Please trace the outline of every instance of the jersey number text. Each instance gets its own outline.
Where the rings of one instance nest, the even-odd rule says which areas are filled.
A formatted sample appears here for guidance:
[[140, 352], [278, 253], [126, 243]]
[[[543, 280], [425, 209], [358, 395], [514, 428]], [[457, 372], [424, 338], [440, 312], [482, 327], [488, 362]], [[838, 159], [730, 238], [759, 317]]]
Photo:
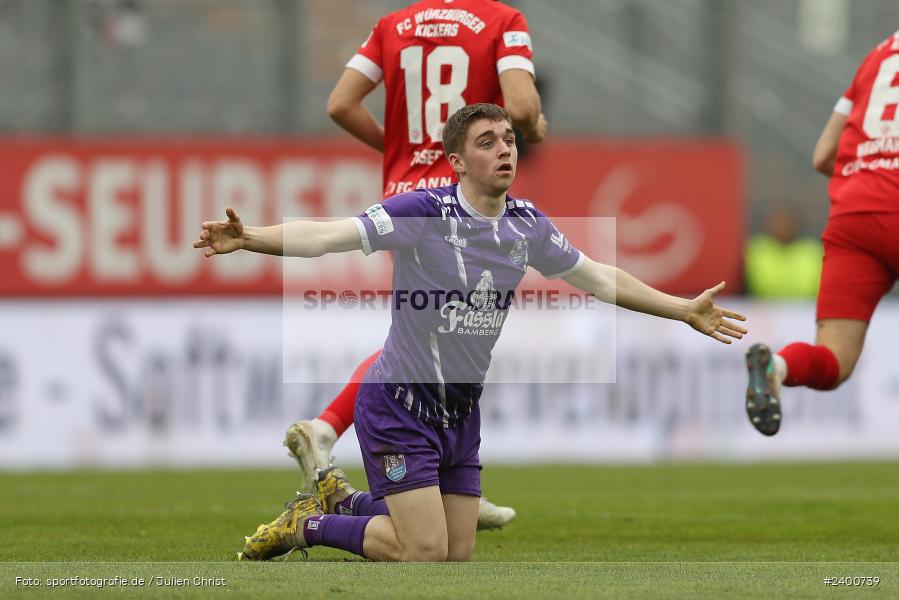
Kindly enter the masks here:
[[863, 127], [867, 136], [872, 139], [899, 135], [899, 55], [894, 55], [882, 62], [877, 76], [871, 91], [868, 107], [864, 119]]
[[[419, 144], [424, 142], [422, 119], [423, 111], [426, 131], [432, 142], [440, 142], [443, 125], [441, 118], [441, 109], [444, 104], [448, 106], [449, 115], [466, 105], [462, 95], [467, 86], [468, 80], [469, 57], [463, 48], [456, 46], [440, 46], [431, 51], [424, 66], [422, 46], [410, 46], [401, 50], [400, 63], [405, 75], [405, 84], [408, 121], [409, 143]], [[427, 100], [422, 104], [422, 94], [423, 66], [426, 84], [429, 94]], [[441, 83], [443, 66], [450, 66], [450, 75], [447, 83]]]

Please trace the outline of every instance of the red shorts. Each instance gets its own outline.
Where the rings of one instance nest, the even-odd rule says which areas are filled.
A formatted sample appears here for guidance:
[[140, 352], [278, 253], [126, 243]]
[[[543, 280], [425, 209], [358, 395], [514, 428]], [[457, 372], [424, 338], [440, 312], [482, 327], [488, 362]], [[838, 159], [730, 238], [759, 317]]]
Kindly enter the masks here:
[[820, 286], [817, 301], [817, 319], [848, 319], [869, 321], [879, 301], [893, 286], [899, 276], [899, 213], [851, 213], [837, 216], [829, 220], [822, 236], [824, 252]]

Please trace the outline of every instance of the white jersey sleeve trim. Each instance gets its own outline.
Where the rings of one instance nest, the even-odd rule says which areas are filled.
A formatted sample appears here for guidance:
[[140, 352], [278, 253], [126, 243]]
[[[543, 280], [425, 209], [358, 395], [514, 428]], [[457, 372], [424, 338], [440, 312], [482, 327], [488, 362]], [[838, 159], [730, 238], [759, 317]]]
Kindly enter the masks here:
[[497, 62], [497, 73], [500, 74], [506, 70], [517, 69], [525, 70], [535, 77], [535, 71], [534, 66], [531, 60], [525, 57], [518, 55], [508, 55], [500, 58]]
[[580, 269], [583, 264], [585, 259], [585, 255], [579, 251], [579, 255], [577, 260], [575, 264], [570, 268], [560, 273], [551, 275], [544, 275], [545, 278], [549, 280], [552, 279], [558, 279], [563, 278], [575, 272]]
[[362, 250], [365, 255], [370, 255], [373, 251], [370, 244], [365, 226], [361, 219], [358, 217], [351, 217], [351, 219], [355, 225], [360, 235], [362, 244]]
[[834, 108], [834, 112], [848, 117], [850, 115], [854, 105], [853, 101], [847, 98], [841, 97], [836, 104]]
[[367, 77], [375, 84], [380, 83], [383, 77], [383, 70], [372, 60], [360, 54], [356, 54], [347, 62], [345, 66], [358, 71]]

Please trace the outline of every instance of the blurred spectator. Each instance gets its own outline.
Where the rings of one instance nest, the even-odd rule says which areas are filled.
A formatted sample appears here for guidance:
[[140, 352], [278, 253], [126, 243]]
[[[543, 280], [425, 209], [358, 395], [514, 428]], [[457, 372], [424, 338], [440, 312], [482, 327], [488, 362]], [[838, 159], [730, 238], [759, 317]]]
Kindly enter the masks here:
[[822, 250], [820, 242], [816, 239], [808, 237], [799, 237], [795, 212], [787, 206], [779, 205], [767, 212], [764, 221], [764, 231], [750, 237], [746, 249], [746, 267], [747, 291], [751, 296], [768, 299], [810, 299], [816, 296], [820, 277]]
[[109, 43], [122, 46], [141, 46], [147, 41], [148, 31], [148, 23], [142, 7], [138, 0], [120, 0], [114, 4], [108, 7], [103, 17], [102, 27], [103, 35]]

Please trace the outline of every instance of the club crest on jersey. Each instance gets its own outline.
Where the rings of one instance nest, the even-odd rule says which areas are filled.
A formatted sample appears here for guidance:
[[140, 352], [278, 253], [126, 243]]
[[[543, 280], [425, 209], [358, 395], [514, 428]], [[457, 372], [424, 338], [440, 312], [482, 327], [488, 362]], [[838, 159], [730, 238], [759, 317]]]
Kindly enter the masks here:
[[392, 482], [397, 482], [403, 479], [407, 473], [407, 469], [405, 459], [403, 454], [385, 455], [383, 456], [385, 473]]
[[528, 239], [518, 239], [514, 241], [512, 249], [509, 254], [510, 261], [513, 265], [520, 266], [526, 265], [528, 261]]

